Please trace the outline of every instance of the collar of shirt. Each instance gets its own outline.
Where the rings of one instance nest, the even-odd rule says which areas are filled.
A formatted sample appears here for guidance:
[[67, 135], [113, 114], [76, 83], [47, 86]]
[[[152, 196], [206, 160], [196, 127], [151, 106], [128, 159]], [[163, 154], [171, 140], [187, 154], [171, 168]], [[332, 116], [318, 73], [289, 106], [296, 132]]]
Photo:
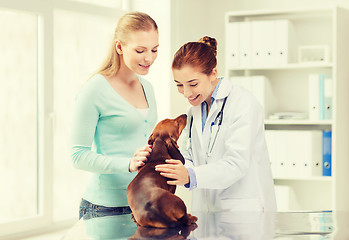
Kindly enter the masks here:
[[[208, 108], [206, 101], [205, 101], [201, 104], [201, 108], [202, 124], [202, 130], [203, 132], [204, 128], [207, 118], [207, 106]], [[217, 95], [218, 90], [221, 82], [222, 82], [222, 78], [217, 78], [220, 80], [214, 90], [211, 96], [211, 103], [210, 103], [212, 107], [213, 102], [214, 102]]]

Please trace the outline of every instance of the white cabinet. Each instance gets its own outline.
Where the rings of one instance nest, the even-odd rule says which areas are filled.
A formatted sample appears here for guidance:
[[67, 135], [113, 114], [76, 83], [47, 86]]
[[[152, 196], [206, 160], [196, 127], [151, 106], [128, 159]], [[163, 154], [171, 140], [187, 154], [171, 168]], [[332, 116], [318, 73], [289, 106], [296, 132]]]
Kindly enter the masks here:
[[[260, 79], [267, 79], [268, 87], [264, 86], [268, 91], [264, 95], [272, 96], [273, 101], [261, 102], [265, 109], [265, 129], [278, 136], [285, 143], [277, 148], [279, 154], [271, 154], [276, 162], [283, 162], [287, 151], [287, 161], [300, 162], [296, 159], [291, 160], [292, 156], [300, 156], [314, 159], [322, 164], [322, 153], [309, 154], [312, 150], [305, 146], [312, 146], [310, 142], [301, 143], [296, 141], [297, 137], [310, 136], [306, 131], [318, 133], [310, 135], [317, 136], [324, 130], [332, 130], [332, 176], [312, 175], [298, 175], [299, 171], [288, 172], [284, 174], [275, 174], [274, 180], [278, 203], [280, 210], [349, 210], [349, 79], [349, 11], [338, 7], [287, 10], [277, 11], [256, 11], [230, 12], [226, 13], [225, 63], [226, 69], [226, 76], [233, 80], [238, 79], [240, 83], [243, 78], [250, 79], [255, 76], [264, 76]], [[311, 111], [311, 105], [314, 97], [319, 95], [319, 89], [313, 89], [309, 79], [315, 76], [322, 76], [322, 78], [331, 78], [330, 84], [326, 80], [326, 87], [330, 86], [331, 104], [331, 118], [315, 117]], [[270, 152], [275, 147], [275, 139], [268, 142]], [[291, 118], [279, 119], [283, 113], [291, 113]], [[291, 149], [299, 149], [298, 154], [289, 154]], [[279, 113], [270, 118], [270, 114]], [[320, 106], [325, 101], [320, 99]], [[312, 142], [318, 142], [318, 138]]]

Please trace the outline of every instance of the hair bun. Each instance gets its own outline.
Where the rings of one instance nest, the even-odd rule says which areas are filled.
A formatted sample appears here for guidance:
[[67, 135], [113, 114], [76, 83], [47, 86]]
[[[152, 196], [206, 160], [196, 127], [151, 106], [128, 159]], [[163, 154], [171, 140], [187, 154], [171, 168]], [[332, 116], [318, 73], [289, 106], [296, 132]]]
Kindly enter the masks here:
[[203, 43], [209, 46], [213, 50], [215, 57], [217, 54], [217, 42], [215, 38], [212, 38], [208, 36], [205, 36], [201, 38], [198, 42]]

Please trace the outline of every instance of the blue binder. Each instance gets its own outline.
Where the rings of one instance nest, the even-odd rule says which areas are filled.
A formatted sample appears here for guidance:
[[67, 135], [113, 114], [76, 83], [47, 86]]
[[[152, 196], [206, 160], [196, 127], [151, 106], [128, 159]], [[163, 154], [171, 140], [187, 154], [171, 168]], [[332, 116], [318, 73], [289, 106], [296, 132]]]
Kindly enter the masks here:
[[323, 130], [322, 147], [323, 166], [323, 176], [331, 176], [332, 174], [332, 160], [331, 162], [332, 154], [332, 131], [330, 130]]

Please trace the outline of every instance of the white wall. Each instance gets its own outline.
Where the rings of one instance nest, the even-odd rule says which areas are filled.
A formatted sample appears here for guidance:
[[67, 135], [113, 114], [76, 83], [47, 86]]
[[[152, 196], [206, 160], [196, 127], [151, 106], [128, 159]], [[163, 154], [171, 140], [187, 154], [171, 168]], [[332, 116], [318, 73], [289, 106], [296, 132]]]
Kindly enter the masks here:
[[158, 57], [153, 65], [150, 70], [149, 74], [144, 77], [151, 82], [154, 88], [157, 102], [158, 110], [158, 119], [159, 121], [165, 118], [168, 118], [170, 114], [170, 81], [171, 77], [170, 72], [171, 50], [171, 32], [170, 26], [171, 22], [170, 20], [171, 12], [170, 4], [171, 6], [170, 0], [133, 0], [129, 6], [130, 10], [141, 11], [146, 13], [150, 15], [156, 22], [158, 26], [159, 34], [159, 46]]
[[[208, 21], [207, 17], [210, 11], [207, 4], [209, 0], [178, 0], [172, 1], [171, 10], [172, 17], [171, 18], [171, 31], [172, 35], [171, 39], [172, 41], [171, 64], [175, 53], [181, 46], [187, 42], [192, 41], [196, 41], [205, 35], [211, 35], [207, 28]], [[172, 76], [171, 81], [171, 115], [176, 116], [185, 113], [189, 105], [188, 101], [180, 94], [178, 92]]]

